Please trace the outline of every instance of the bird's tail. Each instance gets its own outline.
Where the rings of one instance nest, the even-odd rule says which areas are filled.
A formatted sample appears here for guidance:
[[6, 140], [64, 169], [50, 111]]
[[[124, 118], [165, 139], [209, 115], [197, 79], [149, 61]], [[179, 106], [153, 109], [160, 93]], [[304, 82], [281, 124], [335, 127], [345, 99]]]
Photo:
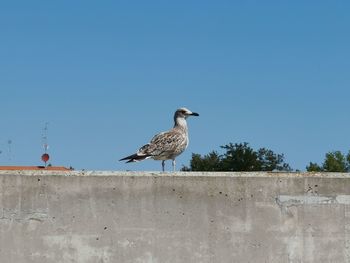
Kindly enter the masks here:
[[127, 160], [127, 162], [125, 163], [136, 162], [141, 161], [146, 159], [150, 157], [150, 155], [138, 155], [137, 153], [132, 155], [131, 155], [123, 158], [118, 161], [122, 161]]

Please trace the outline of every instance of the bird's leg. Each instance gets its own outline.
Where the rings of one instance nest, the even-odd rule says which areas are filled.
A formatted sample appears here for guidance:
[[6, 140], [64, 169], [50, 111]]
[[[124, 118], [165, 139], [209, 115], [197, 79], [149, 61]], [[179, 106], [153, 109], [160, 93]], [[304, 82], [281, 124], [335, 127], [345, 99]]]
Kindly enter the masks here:
[[165, 160], [163, 160], [162, 163], [162, 170], [164, 173], [165, 169]]
[[174, 158], [172, 161], [173, 172], [177, 171], [176, 170], [176, 162]]

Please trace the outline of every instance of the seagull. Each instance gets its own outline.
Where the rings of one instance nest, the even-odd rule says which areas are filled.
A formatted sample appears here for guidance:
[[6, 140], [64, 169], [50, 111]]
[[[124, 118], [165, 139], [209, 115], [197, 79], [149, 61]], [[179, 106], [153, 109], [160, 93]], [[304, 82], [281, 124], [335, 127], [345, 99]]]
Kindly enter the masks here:
[[191, 111], [186, 108], [180, 108], [175, 111], [174, 117], [174, 127], [168, 131], [162, 132], [156, 135], [152, 138], [150, 142], [140, 148], [136, 153], [121, 159], [119, 161], [127, 160], [126, 164], [127, 163], [132, 162], [136, 162], [151, 158], [155, 160], [162, 160], [162, 170], [164, 173], [165, 160], [172, 160], [173, 171], [175, 171], [176, 161], [175, 163], [175, 158], [183, 152], [187, 147], [189, 142], [188, 133], [188, 129], [186, 119], [190, 116], [199, 116], [199, 114]]

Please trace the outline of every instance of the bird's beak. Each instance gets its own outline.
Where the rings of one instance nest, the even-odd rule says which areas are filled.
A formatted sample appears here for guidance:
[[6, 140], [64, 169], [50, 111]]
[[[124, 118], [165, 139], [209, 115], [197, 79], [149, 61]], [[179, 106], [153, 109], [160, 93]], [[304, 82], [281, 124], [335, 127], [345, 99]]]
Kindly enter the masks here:
[[189, 115], [194, 116], [199, 116], [199, 114], [194, 112], [193, 112]]

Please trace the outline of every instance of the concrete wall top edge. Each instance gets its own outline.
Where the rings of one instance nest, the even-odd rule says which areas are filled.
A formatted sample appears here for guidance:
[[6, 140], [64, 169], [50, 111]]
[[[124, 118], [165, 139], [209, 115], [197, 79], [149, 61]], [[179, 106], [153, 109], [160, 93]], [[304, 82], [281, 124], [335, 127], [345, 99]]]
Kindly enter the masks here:
[[319, 173], [297, 172], [167, 172], [145, 171], [90, 171], [86, 170], [66, 171], [52, 171], [48, 170], [44, 171], [32, 170], [13, 170], [9, 171], [5, 170], [0, 171], [0, 175], [12, 175], [35, 176], [102, 176], [121, 176], [125, 177], [142, 176], [146, 176], [159, 177], [163, 176], [190, 177], [310, 177], [333, 178], [350, 178], [350, 173]]

